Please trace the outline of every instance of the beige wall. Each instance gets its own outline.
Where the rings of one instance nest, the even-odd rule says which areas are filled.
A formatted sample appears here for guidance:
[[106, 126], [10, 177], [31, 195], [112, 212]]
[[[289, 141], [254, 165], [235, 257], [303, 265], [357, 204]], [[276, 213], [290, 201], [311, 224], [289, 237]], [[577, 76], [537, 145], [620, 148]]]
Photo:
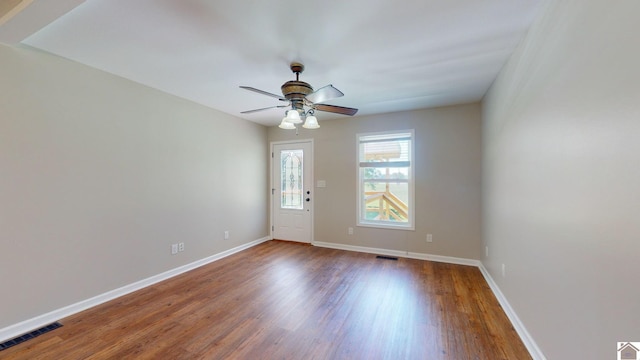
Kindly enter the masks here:
[[[430, 254], [472, 259], [480, 259], [480, 192], [481, 128], [479, 103], [407, 112], [320, 121], [321, 128], [317, 130], [301, 130], [297, 138], [294, 131], [270, 127], [268, 131], [269, 141], [277, 141], [314, 138], [315, 180], [326, 180], [327, 188], [315, 188], [314, 241]], [[357, 219], [356, 134], [401, 129], [415, 129], [416, 221], [415, 231], [378, 229], [356, 226]], [[425, 243], [426, 233], [433, 233], [433, 243]], [[354, 227], [354, 235], [347, 235], [347, 227]], [[322, 120], [322, 112], [317, 115]]]
[[[263, 237], [268, 236], [267, 199], [268, 146], [265, 127], [239, 119], [84, 66], [32, 50], [0, 46], [0, 288], [0, 328], [28, 319]], [[185, 242], [186, 250], [178, 255], [170, 256], [170, 243]], [[231, 231], [231, 239], [223, 241], [224, 230]]]
[[[547, 358], [615, 359], [617, 341], [640, 341], [640, 288], [637, 283], [640, 270], [640, 50], [638, 45], [640, 2], [627, 0], [614, 1], [573, 0], [547, 3], [546, 10], [531, 29], [527, 38], [503, 70], [483, 102], [483, 237], [490, 254], [483, 262]], [[506, 278], [501, 275], [501, 263], [506, 265]]]

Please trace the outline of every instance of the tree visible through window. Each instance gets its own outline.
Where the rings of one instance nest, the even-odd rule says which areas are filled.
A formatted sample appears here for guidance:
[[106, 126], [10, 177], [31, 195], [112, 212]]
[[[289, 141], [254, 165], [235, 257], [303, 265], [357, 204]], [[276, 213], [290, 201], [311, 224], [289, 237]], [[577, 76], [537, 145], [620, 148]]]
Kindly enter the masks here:
[[359, 160], [358, 164], [359, 178], [359, 225], [413, 229], [413, 150], [413, 130], [390, 133], [362, 134], [358, 135]]

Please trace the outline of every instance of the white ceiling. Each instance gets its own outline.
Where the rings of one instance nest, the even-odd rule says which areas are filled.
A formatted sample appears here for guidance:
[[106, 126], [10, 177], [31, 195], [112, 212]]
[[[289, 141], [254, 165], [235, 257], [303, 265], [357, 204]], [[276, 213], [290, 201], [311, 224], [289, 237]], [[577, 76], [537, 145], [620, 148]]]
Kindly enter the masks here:
[[[244, 115], [240, 111], [282, 104], [279, 100], [238, 88], [243, 85], [278, 94], [283, 83], [295, 78], [288, 68], [291, 61], [302, 62], [306, 68], [299, 78], [317, 88], [330, 84], [345, 92], [344, 97], [326, 102], [335, 105], [360, 108], [358, 115], [382, 113], [478, 101], [483, 96], [535, 17], [540, 0], [270, 0], [37, 0], [25, 10], [0, 27], [0, 41], [20, 43], [49, 52], [260, 124], [276, 125], [283, 116], [283, 108]], [[320, 120], [345, 116], [321, 112], [316, 115]]]

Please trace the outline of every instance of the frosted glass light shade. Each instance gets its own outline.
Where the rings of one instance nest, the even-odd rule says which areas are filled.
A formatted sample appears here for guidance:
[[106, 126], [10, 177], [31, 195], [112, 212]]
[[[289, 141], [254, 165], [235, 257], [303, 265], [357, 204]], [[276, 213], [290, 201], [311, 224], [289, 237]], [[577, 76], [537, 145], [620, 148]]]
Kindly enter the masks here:
[[299, 112], [296, 110], [291, 110], [287, 111], [287, 116], [285, 117], [286, 121], [292, 124], [297, 124], [302, 123]]
[[320, 127], [318, 123], [318, 121], [316, 117], [312, 115], [308, 116], [307, 116], [306, 120], [303, 126], [303, 128], [310, 129], [317, 129]]
[[288, 130], [295, 129], [295, 125], [287, 120], [286, 116], [285, 118], [283, 118], [279, 126], [279, 128]]

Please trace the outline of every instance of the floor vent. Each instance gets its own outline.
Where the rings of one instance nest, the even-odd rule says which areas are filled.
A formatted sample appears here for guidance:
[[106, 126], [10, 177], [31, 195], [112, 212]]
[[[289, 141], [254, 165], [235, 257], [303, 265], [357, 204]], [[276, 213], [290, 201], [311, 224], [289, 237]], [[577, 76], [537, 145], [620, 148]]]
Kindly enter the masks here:
[[375, 258], [389, 260], [398, 260], [398, 257], [387, 256], [379, 255]]
[[62, 326], [59, 322], [55, 322], [26, 334], [7, 341], [0, 344], [0, 351], [4, 350], [34, 338], [38, 336], [46, 333], [56, 329]]

